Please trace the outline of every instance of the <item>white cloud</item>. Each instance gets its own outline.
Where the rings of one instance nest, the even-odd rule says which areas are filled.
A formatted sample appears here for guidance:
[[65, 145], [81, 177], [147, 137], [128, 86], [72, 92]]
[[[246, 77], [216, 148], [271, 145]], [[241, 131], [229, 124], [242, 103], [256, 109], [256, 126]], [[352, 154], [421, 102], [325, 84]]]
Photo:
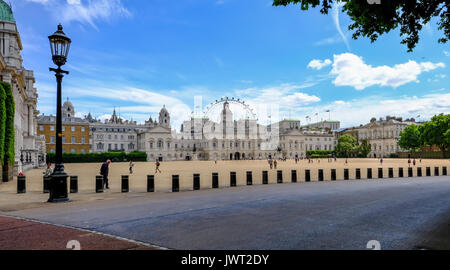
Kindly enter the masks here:
[[444, 49], [444, 54], [449, 57], [450, 57], [450, 52], [445, 50]]
[[[326, 105], [313, 107], [305, 108], [305, 115], [315, 111], [323, 112], [330, 109], [333, 119], [341, 121], [341, 127], [357, 126], [368, 123], [372, 117], [380, 118], [388, 115], [406, 118], [421, 116], [421, 120], [429, 119], [436, 114], [444, 113], [448, 114], [450, 111], [450, 92], [447, 91], [446, 93], [425, 95], [421, 97], [414, 96], [395, 98], [368, 97], [360, 99], [347, 101], [336, 101]], [[328, 119], [328, 113], [323, 113], [322, 117]]]
[[308, 65], [308, 67], [314, 69], [319, 70], [323, 68], [332, 64], [332, 61], [329, 59], [323, 60], [325, 61], [318, 60], [314, 59], [316, 60], [312, 60]]
[[348, 40], [346, 36], [342, 30], [340, 24], [340, 12], [341, 8], [345, 3], [335, 1], [332, 8], [332, 14], [334, 23], [339, 34], [346, 45], [348, 50], [350, 51], [351, 50], [350, 47]]
[[384, 65], [384, 66], [373, 67], [365, 63], [361, 57], [351, 53], [346, 53], [338, 55], [334, 55], [334, 59], [333, 68], [330, 74], [336, 77], [333, 83], [337, 86], [351, 86], [358, 90], [362, 90], [368, 87], [376, 85], [382, 86], [397, 87], [412, 82], [418, 82], [418, 77], [421, 73], [430, 71], [439, 68], [444, 68], [446, 64], [442, 63], [422, 62], [421, 64], [411, 60], [406, 63], [396, 65], [392, 67]]
[[25, 0], [29, 2], [39, 3], [45, 6], [50, 11], [53, 13], [54, 17], [58, 19], [61, 23], [78, 22], [84, 24], [89, 24], [97, 30], [96, 21], [109, 20], [114, 17], [130, 17], [131, 15], [130, 11], [122, 4], [121, 0]]

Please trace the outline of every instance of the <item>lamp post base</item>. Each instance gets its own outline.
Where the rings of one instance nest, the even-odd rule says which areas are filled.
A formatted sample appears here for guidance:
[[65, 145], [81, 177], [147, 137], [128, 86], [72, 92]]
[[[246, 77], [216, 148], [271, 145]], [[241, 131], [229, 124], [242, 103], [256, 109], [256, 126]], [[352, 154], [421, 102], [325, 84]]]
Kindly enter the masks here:
[[67, 179], [69, 176], [64, 171], [64, 167], [61, 165], [56, 165], [54, 173], [52, 174], [52, 178], [50, 182], [50, 196], [48, 202], [51, 203], [55, 203], [68, 202], [70, 201], [68, 195], [68, 183]]

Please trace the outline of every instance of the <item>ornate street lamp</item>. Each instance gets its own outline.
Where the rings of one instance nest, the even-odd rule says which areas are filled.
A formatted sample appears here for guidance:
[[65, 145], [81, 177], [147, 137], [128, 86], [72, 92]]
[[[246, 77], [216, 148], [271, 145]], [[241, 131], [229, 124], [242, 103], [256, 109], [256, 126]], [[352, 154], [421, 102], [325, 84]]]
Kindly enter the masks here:
[[50, 197], [48, 202], [69, 202], [67, 187], [67, 180], [68, 176], [64, 169], [62, 157], [62, 126], [61, 91], [62, 77], [70, 72], [60, 69], [66, 62], [71, 42], [70, 38], [67, 37], [63, 31], [62, 25], [60, 24], [57, 31], [49, 37], [53, 63], [59, 67], [57, 69], [51, 68], [49, 70], [54, 72], [57, 80], [57, 107], [56, 130], [56, 155], [55, 166], [50, 184]]

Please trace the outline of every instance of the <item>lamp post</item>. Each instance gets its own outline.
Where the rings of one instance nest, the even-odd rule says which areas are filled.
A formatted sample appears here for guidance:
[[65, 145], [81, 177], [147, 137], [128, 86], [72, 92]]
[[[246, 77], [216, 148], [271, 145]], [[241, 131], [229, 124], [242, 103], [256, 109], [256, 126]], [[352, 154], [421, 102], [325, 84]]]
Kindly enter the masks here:
[[71, 40], [64, 34], [62, 25], [60, 24], [57, 31], [49, 37], [53, 63], [59, 67], [57, 69], [51, 68], [49, 70], [55, 72], [55, 76], [57, 81], [57, 107], [56, 130], [56, 155], [55, 166], [50, 184], [50, 196], [48, 202], [56, 203], [59, 202], [69, 202], [67, 187], [67, 180], [68, 176], [64, 169], [62, 157], [62, 126], [61, 91], [62, 77], [70, 72], [60, 69], [66, 62], [71, 42]]

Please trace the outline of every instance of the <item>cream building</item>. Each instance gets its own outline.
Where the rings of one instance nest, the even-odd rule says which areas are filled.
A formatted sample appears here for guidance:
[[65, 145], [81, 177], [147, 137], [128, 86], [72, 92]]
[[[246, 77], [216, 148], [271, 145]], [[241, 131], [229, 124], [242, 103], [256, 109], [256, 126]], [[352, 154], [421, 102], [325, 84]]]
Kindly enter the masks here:
[[109, 120], [102, 121], [93, 119], [90, 113], [85, 119], [89, 122], [90, 130], [90, 153], [98, 153], [116, 151], [123, 151], [128, 153], [133, 152], [138, 150], [137, 138], [139, 130], [142, 129], [135, 121], [124, 120], [118, 117], [114, 109], [113, 114]]
[[36, 168], [45, 164], [45, 141], [43, 137], [37, 135], [37, 116], [39, 113], [37, 110], [37, 89], [34, 87], [35, 79], [32, 71], [25, 69], [22, 64], [21, 50], [23, 49], [21, 39], [15, 21], [11, 7], [5, 1], [0, 0], [0, 80], [11, 84], [15, 103], [15, 116], [14, 120], [15, 128], [15, 159], [14, 174], [20, 172], [24, 172], [32, 168]]
[[371, 146], [372, 151], [370, 152], [369, 157], [379, 158], [380, 157], [388, 157], [393, 154], [404, 151], [397, 145], [400, 138], [400, 134], [408, 125], [419, 124], [413, 119], [408, 119], [404, 120], [400, 117], [394, 117], [388, 116], [384, 119], [380, 118], [379, 120], [372, 118], [370, 123], [352, 129], [357, 132], [358, 142], [360, 143], [365, 139]]
[[173, 130], [170, 125], [170, 115], [166, 108], [161, 109], [158, 123], [153, 122], [154, 126], [138, 133], [138, 150], [146, 152], [149, 160], [171, 161], [178, 160], [223, 160], [262, 159], [286, 157], [286, 158], [305, 157], [308, 150], [333, 150], [336, 144], [335, 135], [329, 132], [309, 131], [301, 128], [299, 120], [286, 120], [265, 126], [258, 124], [256, 119], [248, 118], [235, 120], [227, 99], [224, 99], [219, 123], [212, 121], [207, 117], [193, 117], [189, 120], [184, 122], [179, 133]]

